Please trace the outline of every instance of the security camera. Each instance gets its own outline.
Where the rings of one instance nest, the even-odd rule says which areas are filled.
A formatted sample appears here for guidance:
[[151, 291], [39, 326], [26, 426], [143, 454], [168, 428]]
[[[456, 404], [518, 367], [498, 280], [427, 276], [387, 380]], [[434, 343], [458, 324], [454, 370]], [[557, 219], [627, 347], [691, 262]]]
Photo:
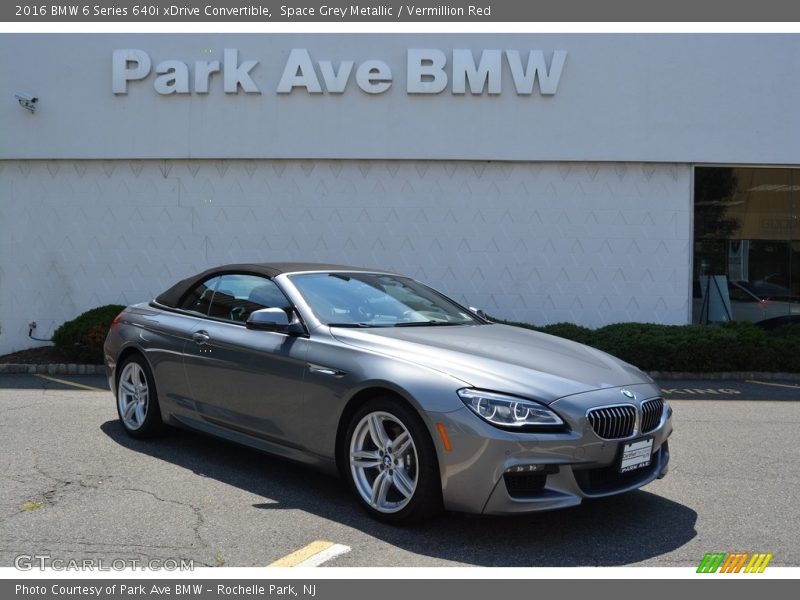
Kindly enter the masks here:
[[26, 109], [33, 113], [36, 111], [36, 105], [38, 102], [38, 97], [33, 96], [29, 94], [21, 93], [16, 93], [15, 96], [21, 106]]

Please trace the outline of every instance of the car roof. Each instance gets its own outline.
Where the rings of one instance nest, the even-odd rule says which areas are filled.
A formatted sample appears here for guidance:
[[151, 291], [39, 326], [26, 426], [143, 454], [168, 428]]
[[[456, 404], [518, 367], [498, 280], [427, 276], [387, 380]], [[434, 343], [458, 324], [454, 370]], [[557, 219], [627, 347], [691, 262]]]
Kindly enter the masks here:
[[390, 272], [383, 269], [375, 269], [346, 265], [326, 263], [296, 262], [268, 262], [264, 263], [256, 263], [233, 265], [226, 265], [223, 267], [217, 267], [228, 270], [232, 267], [250, 267], [267, 272], [272, 272], [273, 276], [279, 274], [301, 272], [326, 271], [374, 272], [379, 272], [381, 273]]
[[155, 298], [159, 304], [170, 307], [177, 307], [186, 293], [198, 284], [208, 278], [224, 274], [235, 273], [248, 273], [271, 278], [284, 273], [296, 273], [322, 271], [341, 272], [358, 272], [391, 273], [391, 271], [335, 264], [302, 262], [266, 262], [262, 263], [239, 263], [222, 265], [208, 269], [198, 274], [182, 280]]

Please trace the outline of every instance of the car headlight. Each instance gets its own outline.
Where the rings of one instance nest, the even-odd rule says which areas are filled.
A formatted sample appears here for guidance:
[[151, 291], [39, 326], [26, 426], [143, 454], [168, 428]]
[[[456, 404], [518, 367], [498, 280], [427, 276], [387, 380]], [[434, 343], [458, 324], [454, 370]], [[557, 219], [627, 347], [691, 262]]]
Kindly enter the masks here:
[[488, 422], [501, 428], [522, 430], [541, 427], [564, 427], [564, 422], [557, 414], [545, 406], [537, 402], [503, 394], [466, 388], [457, 391], [461, 400], [476, 414]]

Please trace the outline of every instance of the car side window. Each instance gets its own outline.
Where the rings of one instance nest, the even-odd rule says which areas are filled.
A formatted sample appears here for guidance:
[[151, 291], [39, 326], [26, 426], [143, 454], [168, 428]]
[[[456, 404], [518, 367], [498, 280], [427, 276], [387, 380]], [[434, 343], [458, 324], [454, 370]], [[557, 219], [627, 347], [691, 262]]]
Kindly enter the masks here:
[[218, 287], [221, 277], [217, 276], [206, 280], [193, 288], [185, 297], [179, 307], [180, 309], [198, 313], [208, 315], [213, 295]]
[[220, 277], [219, 285], [213, 295], [209, 309], [208, 315], [216, 318], [245, 323], [253, 311], [265, 308], [281, 308], [289, 313], [293, 306], [274, 282], [269, 279], [255, 275], [239, 274], [228, 274]]

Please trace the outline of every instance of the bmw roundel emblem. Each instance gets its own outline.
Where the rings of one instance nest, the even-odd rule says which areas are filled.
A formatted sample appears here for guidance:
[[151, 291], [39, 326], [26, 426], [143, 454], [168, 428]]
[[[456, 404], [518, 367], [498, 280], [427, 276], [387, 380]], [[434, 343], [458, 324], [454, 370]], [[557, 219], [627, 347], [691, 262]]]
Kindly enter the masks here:
[[635, 400], [636, 398], [635, 394], [629, 390], [624, 388], [622, 390], [621, 388], [621, 393], [626, 397], [630, 399]]

